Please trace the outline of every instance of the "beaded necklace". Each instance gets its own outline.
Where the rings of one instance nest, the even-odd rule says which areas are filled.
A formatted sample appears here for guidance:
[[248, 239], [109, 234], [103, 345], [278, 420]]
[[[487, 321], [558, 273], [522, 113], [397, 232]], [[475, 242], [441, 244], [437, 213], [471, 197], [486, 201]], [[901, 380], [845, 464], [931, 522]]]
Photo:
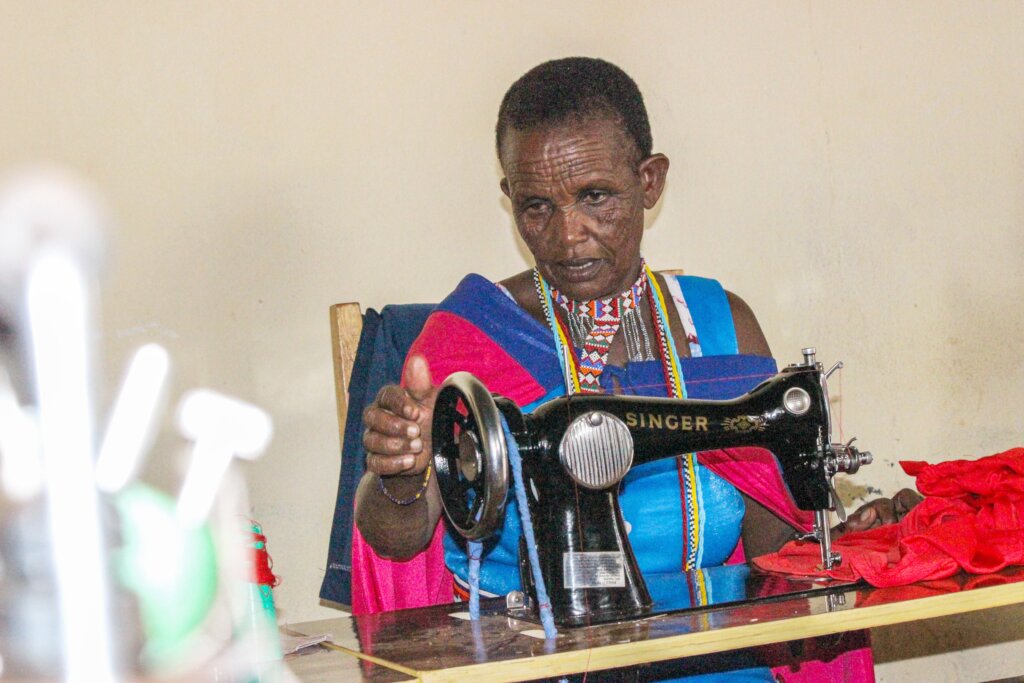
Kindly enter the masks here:
[[[669, 322], [665, 297], [656, 277], [645, 261], [641, 260], [641, 277], [628, 294], [644, 279], [651, 293], [647, 298], [650, 305], [661, 363], [670, 397], [683, 398], [687, 397], [681, 366]], [[535, 287], [549, 327], [552, 332], [557, 356], [561, 366], [567, 394], [592, 393], [582, 388], [584, 382], [566, 325], [556, 314], [551, 288], [535, 267], [533, 274]], [[686, 571], [694, 569], [699, 561], [699, 530], [701, 526], [698, 488], [696, 484], [696, 458], [694, 453], [677, 457], [677, 462], [684, 528], [682, 567]]]
[[[616, 312], [638, 306], [646, 290], [650, 289], [651, 296], [647, 297], [653, 318], [658, 350], [670, 398], [686, 398], [686, 391], [678, 355], [669, 323], [665, 297], [656, 277], [645, 261], [641, 260], [641, 275], [628, 292], [607, 299], [579, 302], [568, 300], [550, 287], [535, 267], [533, 271], [534, 284], [553, 338], [568, 393], [604, 393], [599, 384], [599, 377], [607, 361], [607, 353], [619, 325], [614, 320]], [[554, 304], [559, 298], [564, 302], [563, 306], [576, 313], [590, 311], [595, 320], [593, 328], [598, 334], [590, 349], [584, 346], [582, 363], [578, 360], [570, 342], [571, 333], [566, 324], [556, 313]]]
[[[600, 377], [607, 363], [612, 342], [621, 328], [625, 334], [632, 327], [642, 327], [642, 322], [639, 318], [639, 306], [647, 287], [646, 273], [642, 268], [637, 280], [626, 292], [611, 297], [586, 301], [571, 300], [556, 289], [551, 290], [552, 299], [559, 304], [566, 314], [574, 347], [580, 347], [579, 361], [576, 369], [581, 393], [604, 393], [600, 383]], [[625, 321], [633, 321], [631, 325]]]

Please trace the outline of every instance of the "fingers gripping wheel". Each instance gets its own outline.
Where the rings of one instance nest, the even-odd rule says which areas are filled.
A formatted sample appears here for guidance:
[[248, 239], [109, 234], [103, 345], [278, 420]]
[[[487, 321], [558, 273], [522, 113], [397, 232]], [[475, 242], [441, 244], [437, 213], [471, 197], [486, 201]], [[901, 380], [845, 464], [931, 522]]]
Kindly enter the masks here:
[[501, 523], [508, 487], [508, 451], [499, 411], [489, 391], [479, 380], [469, 373], [459, 372], [451, 375], [443, 383], [435, 403], [432, 428], [432, 454], [442, 501], [447, 517], [460, 534], [470, 540], [479, 540], [493, 533]]

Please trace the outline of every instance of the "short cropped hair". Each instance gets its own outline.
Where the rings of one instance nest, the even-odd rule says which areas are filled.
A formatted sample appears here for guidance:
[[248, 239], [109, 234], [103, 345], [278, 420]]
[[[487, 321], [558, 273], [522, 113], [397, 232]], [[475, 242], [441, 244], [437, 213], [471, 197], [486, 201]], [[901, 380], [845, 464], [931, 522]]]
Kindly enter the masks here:
[[581, 57], [571, 57], [545, 62], [535, 67], [518, 79], [507, 91], [500, 106], [496, 128], [496, 143], [498, 156], [501, 161], [502, 143], [508, 129], [522, 131], [538, 127], [601, 116], [610, 116], [618, 121], [629, 139], [633, 141], [641, 159], [651, 155], [653, 144], [647, 112], [638, 86], [622, 69], [601, 59]]

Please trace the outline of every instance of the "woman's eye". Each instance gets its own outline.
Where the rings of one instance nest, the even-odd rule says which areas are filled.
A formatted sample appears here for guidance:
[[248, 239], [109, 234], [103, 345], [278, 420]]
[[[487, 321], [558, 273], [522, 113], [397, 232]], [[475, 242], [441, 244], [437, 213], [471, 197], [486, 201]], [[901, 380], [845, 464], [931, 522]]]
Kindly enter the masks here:
[[529, 217], [539, 217], [545, 215], [547, 212], [548, 206], [545, 202], [535, 201], [526, 204], [523, 209], [523, 213]]

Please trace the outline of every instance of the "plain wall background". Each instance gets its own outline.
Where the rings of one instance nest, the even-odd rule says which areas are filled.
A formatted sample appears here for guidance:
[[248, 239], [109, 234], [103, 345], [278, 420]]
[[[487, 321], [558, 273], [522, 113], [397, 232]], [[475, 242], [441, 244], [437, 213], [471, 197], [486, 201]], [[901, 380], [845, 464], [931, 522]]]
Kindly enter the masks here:
[[[1009, 2], [646, 2], [531, 2], [471, 2], [5, 2], [0, 5], [0, 172], [43, 158], [69, 165], [99, 186], [118, 220], [103, 292], [104, 396], [117, 384], [129, 352], [148, 340], [167, 345], [176, 365], [176, 392], [202, 384], [252, 401], [273, 413], [277, 435], [265, 458], [247, 469], [254, 515], [264, 526], [282, 584], [275, 592], [282, 619], [298, 621], [335, 614], [317, 604], [339, 465], [327, 317], [329, 304], [354, 299], [366, 305], [439, 300], [471, 269], [497, 280], [528, 266], [499, 188], [491, 135], [501, 94], [518, 75], [544, 59], [579, 54], [604, 57], [628, 70], [646, 94], [657, 148], [673, 160], [667, 191], [651, 218], [645, 249], [651, 265], [717, 277], [752, 305], [781, 364], [796, 361], [801, 347], [815, 344], [824, 363], [844, 359], [847, 368], [834, 387], [844, 434], [875, 453], [877, 461], [843, 488], [848, 498], [907, 485], [895, 461], [985, 455], [1020, 444], [1024, 383], [1021, 255], [1024, 250], [1024, 4]], [[1022, 673], [1018, 608], [876, 631], [879, 680], [981, 680]], [[149, 466], [149, 479], [174, 491], [179, 463], [166, 438]]]

